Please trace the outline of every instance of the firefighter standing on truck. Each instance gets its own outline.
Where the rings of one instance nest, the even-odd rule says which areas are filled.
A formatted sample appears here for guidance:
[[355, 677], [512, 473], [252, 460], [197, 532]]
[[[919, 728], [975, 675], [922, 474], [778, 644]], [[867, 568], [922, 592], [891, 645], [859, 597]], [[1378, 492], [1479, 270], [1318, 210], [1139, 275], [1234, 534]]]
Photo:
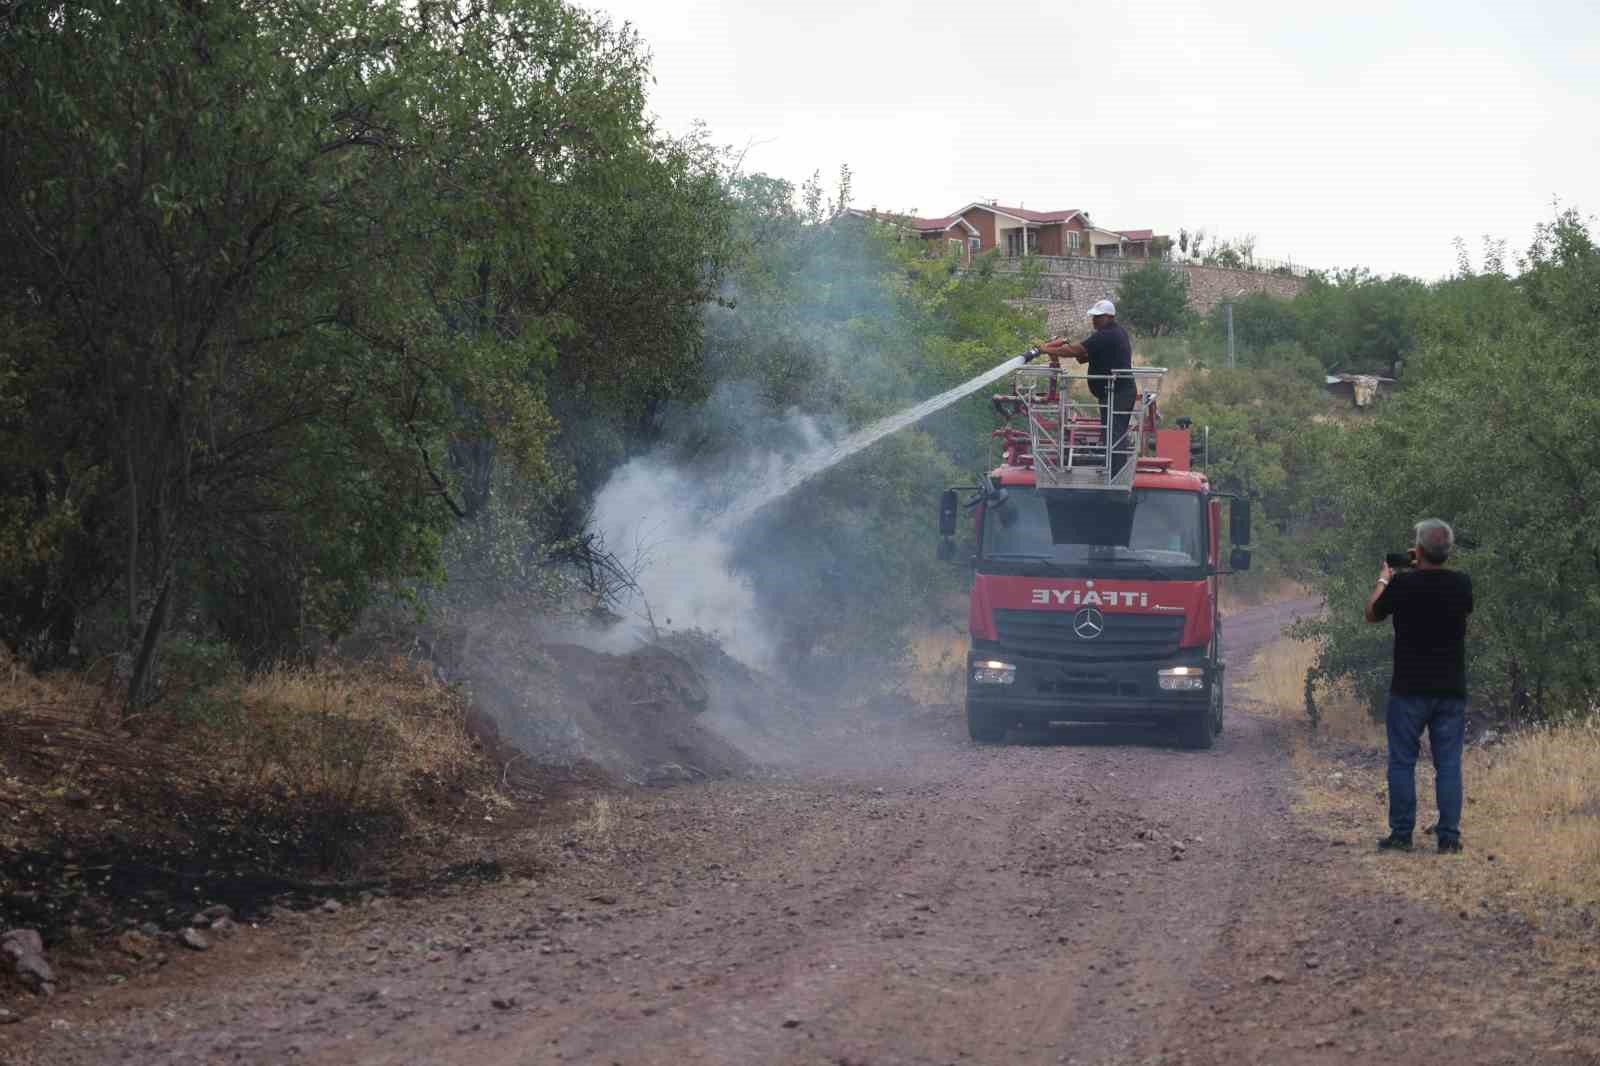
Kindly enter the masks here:
[[[1101, 407], [1101, 426], [1106, 425], [1108, 399], [1111, 407], [1111, 441], [1107, 448], [1115, 448], [1125, 436], [1136, 399], [1136, 387], [1131, 373], [1111, 377], [1114, 371], [1131, 371], [1131, 342], [1126, 332], [1115, 320], [1115, 307], [1111, 300], [1100, 300], [1088, 310], [1094, 331], [1080, 343], [1055, 338], [1039, 346], [1042, 353], [1049, 356], [1053, 366], [1059, 366], [1061, 357], [1072, 356], [1079, 362], [1086, 362], [1090, 389]], [[1129, 456], [1126, 450], [1113, 455], [1112, 468], [1113, 476], [1120, 471]]]

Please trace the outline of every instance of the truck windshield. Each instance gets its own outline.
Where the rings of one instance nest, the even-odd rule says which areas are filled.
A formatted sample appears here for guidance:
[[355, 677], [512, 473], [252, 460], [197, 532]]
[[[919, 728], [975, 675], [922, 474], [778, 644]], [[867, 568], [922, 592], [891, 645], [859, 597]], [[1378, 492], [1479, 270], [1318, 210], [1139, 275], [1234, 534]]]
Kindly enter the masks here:
[[1042, 494], [1030, 487], [1009, 487], [1005, 503], [985, 508], [982, 537], [982, 560], [996, 563], [1041, 564], [1095, 572], [1114, 569], [1132, 572], [1159, 570], [1172, 577], [1190, 577], [1206, 563], [1202, 494], [1171, 490], [1135, 489], [1130, 498], [1117, 493], [1091, 492]]

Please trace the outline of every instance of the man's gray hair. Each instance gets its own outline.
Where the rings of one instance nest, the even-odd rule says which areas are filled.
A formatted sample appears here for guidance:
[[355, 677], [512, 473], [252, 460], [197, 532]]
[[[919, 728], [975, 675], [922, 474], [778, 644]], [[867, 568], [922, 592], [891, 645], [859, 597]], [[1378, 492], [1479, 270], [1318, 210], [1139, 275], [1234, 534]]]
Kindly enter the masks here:
[[1447, 560], [1453, 548], [1455, 539], [1452, 527], [1441, 519], [1428, 518], [1418, 522], [1415, 526], [1415, 543], [1425, 559], [1434, 564], [1442, 564]]

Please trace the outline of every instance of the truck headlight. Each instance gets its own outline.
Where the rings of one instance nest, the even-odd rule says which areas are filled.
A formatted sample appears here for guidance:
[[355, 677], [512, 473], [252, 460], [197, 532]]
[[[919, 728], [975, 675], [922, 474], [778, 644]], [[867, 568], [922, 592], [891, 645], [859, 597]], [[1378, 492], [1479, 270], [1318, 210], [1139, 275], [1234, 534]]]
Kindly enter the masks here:
[[1160, 689], [1164, 691], [1196, 691], [1205, 688], [1204, 667], [1181, 666], [1158, 670], [1158, 681]]
[[1010, 685], [1015, 683], [1016, 669], [1014, 664], [993, 660], [973, 662], [972, 680], [978, 684]]

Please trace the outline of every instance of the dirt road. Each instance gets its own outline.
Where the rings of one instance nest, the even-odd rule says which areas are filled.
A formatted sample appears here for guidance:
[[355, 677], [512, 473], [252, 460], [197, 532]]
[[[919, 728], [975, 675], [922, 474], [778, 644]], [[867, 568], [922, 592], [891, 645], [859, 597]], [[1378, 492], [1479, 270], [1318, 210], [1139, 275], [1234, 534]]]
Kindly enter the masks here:
[[[116, 989], [0, 1033], [18, 1063], [506, 1064], [1292, 1063], [1353, 1062], [1572, 1063], [1600, 1061], [1592, 978], [1553, 972], [1539, 961], [1526, 925], [1449, 915], [1376, 891], [1350, 858], [1362, 840], [1335, 839], [1296, 818], [1282, 728], [1236, 702], [1216, 750], [1184, 753], [1147, 736], [1090, 734], [1068, 743], [1021, 740], [1005, 747], [973, 747], [955, 708], [909, 711], [885, 725], [865, 726], [807, 765], [764, 776], [593, 801], [560, 841], [564, 860], [536, 879], [413, 904], [385, 900], [332, 915], [286, 919], [175, 966], [154, 984]], [[1280, 628], [1293, 606], [1246, 611], [1228, 620], [1230, 659], [1238, 664]]]

